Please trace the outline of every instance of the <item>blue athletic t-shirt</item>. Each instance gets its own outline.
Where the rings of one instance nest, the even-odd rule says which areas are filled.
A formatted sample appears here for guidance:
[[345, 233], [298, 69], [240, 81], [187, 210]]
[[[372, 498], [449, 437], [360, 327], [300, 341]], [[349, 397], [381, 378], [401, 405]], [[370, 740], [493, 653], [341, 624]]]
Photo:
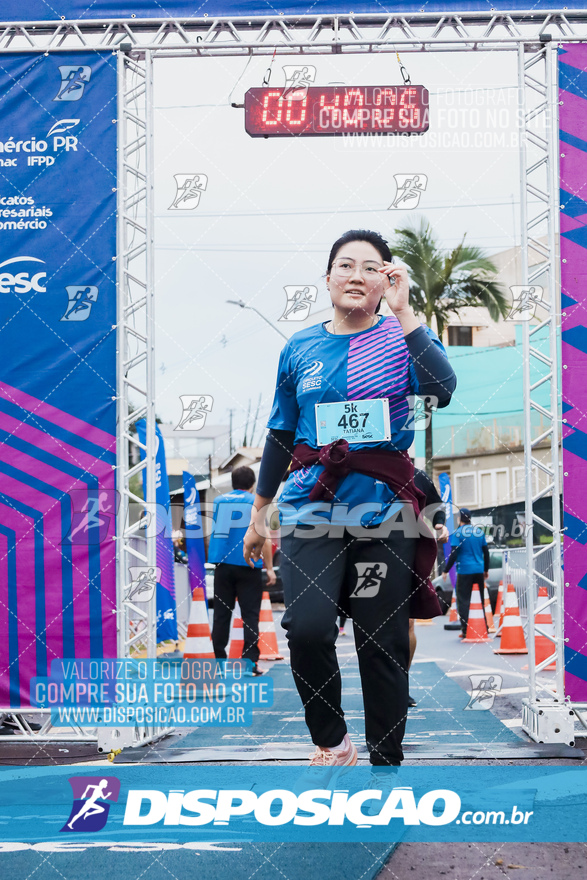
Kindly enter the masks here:
[[487, 545], [486, 537], [481, 527], [470, 524], [465, 524], [458, 527], [452, 538], [452, 546], [457, 550], [456, 565], [458, 574], [477, 574], [485, 571], [483, 547]]
[[[243, 542], [245, 533], [250, 523], [251, 507], [254, 501], [254, 495], [250, 492], [242, 490], [233, 490], [232, 492], [218, 496], [214, 500], [213, 513], [214, 526], [210, 537], [208, 552], [208, 562], [217, 564], [224, 563], [249, 567], [243, 556]], [[263, 567], [263, 559], [255, 561], [255, 567], [259, 568]]]
[[[400, 322], [395, 316], [380, 317], [376, 326], [357, 333], [341, 335], [329, 333], [322, 323], [295, 333], [282, 350], [279, 362], [275, 397], [268, 424], [269, 429], [295, 431], [295, 443], [305, 443], [317, 449], [315, 405], [319, 403], [381, 398], [388, 398], [389, 404], [391, 441], [353, 443], [352, 448], [383, 448], [393, 450], [408, 450], [413, 440], [413, 429], [406, 426], [409, 416], [408, 396], [418, 394], [419, 386]], [[377, 524], [396, 511], [398, 505], [392, 506], [396, 496], [386, 483], [352, 471], [338, 486], [333, 505], [345, 505], [356, 510], [355, 524]], [[282, 514], [282, 522], [295, 521], [291, 509], [309, 504], [308, 496], [324, 467], [317, 464], [291, 473], [277, 502]], [[444, 348], [434, 332], [425, 326], [426, 333], [444, 353]], [[371, 514], [360, 511], [359, 504], [381, 512]], [[314, 509], [324, 510], [324, 502], [315, 502]]]

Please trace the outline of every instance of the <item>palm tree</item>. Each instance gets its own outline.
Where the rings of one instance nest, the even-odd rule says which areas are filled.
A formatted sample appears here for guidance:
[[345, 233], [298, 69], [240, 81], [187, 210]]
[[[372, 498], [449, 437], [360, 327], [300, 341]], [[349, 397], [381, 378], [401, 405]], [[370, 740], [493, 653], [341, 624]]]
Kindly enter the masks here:
[[[394, 230], [396, 237], [390, 244], [392, 250], [410, 269], [410, 302], [416, 314], [422, 316], [427, 324], [441, 336], [451, 316], [456, 314], [465, 306], [485, 307], [493, 321], [508, 313], [510, 306], [502, 287], [490, 277], [497, 272], [497, 267], [483, 252], [480, 248], [465, 246], [466, 232], [460, 243], [448, 253], [439, 247], [429, 223], [422, 217], [420, 223]], [[432, 476], [432, 421], [428, 416], [426, 430], [426, 470]]]

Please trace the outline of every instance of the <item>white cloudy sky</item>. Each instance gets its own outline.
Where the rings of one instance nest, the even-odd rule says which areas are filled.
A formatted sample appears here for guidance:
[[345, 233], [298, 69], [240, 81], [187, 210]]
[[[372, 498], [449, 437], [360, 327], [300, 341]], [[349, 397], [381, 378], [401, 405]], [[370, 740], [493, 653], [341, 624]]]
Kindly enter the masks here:
[[[159, 59], [155, 63], [157, 412], [165, 421], [177, 421], [180, 414], [179, 394], [212, 394], [215, 402], [209, 422], [228, 423], [228, 407], [235, 408], [235, 435], [244, 421], [248, 400], [263, 396], [263, 425], [271, 404], [277, 359], [284, 340], [254, 313], [225, 303], [227, 299], [243, 298], [275, 324], [284, 309], [284, 285], [315, 284], [319, 289], [317, 309], [328, 305], [324, 276], [330, 244], [348, 228], [371, 228], [392, 236], [394, 228], [414, 216], [411, 212], [387, 210], [395, 194], [394, 173], [425, 173], [430, 179], [418, 213], [430, 220], [441, 245], [453, 247], [466, 231], [468, 240], [494, 254], [519, 242], [519, 162], [516, 144], [516, 55], [509, 52], [404, 54], [412, 83], [427, 85], [431, 94], [431, 125], [427, 136], [386, 139], [385, 148], [351, 146], [333, 137], [253, 139], [244, 131], [244, 111], [230, 107], [229, 99], [241, 103], [246, 89], [261, 85], [270, 58], [207, 58]], [[394, 54], [376, 57], [364, 55], [306, 57], [317, 68], [316, 85], [329, 83], [382, 85], [402, 83]], [[175, 173], [206, 173], [209, 186], [194, 211], [171, 211]], [[294, 57], [281, 57], [273, 65], [271, 85], [284, 85], [283, 64], [297, 63]], [[287, 336], [296, 330], [296, 324], [278, 324]], [[500, 136], [486, 148], [491, 132]]]

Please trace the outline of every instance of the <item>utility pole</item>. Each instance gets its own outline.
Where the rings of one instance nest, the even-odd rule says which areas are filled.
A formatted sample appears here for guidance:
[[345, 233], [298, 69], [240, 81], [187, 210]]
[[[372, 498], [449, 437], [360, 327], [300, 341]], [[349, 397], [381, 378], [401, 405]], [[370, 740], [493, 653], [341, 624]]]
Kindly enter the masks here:
[[234, 450], [233, 441], [233, 414], [235, 410], [234, 408], [228, 408], [229, 416], [229, 454], [232, 454]]

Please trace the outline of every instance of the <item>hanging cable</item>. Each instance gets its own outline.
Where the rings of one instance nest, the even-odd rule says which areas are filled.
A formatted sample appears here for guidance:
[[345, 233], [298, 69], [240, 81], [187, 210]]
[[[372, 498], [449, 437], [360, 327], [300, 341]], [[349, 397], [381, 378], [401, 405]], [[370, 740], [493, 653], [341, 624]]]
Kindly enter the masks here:
[[405, 67], [402, 63], [398, 52], [396, 49], [396, 55], [402, 78], [405, 85], [411, 85], [411, 80], [410, 75]]
[[274, 63], [276, 54], [276, 49], [275, 47], [273, 54], [270, 64], [265, 74], [262, 85], [265, 86], [269, 86], [272, 71], [272, 67]]
[[[244, 75], [254, 55], [250, 54], [248, 59], [246, 65], [234, 84], [232, 89], [228, 96], [227, 102], [230, 104], [231, 102], [231, 98], [233, 94], [236, 87]], [[243, 106], [241, 105], [231, 104], [234, 106]]]

